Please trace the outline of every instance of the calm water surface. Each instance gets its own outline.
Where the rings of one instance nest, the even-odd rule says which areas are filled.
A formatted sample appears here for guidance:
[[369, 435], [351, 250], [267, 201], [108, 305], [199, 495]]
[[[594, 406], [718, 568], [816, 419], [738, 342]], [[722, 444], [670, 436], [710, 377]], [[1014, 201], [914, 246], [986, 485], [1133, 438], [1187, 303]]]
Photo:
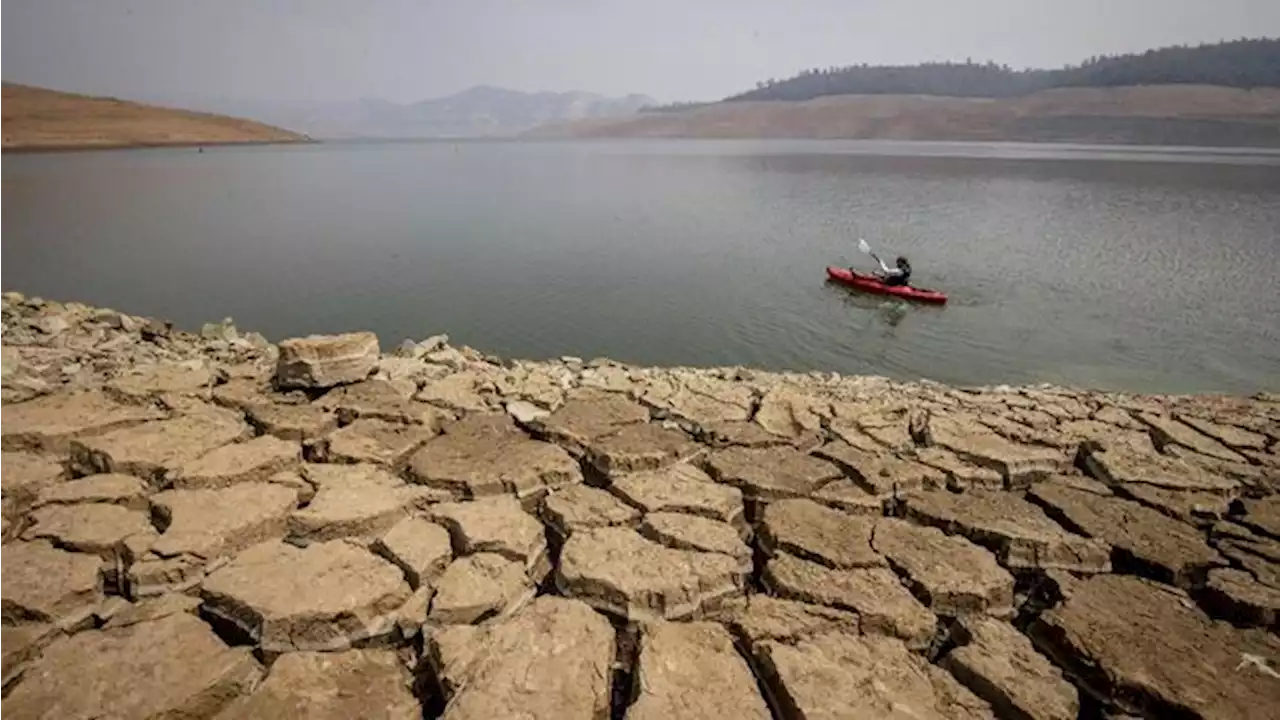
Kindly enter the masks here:
[[[1253, 152], [997, 145], [791, 141], [633, 141], [625, 142], [463, 142], [332, 144], [298, 147], [157, 150], [6, 156], [3, 163], [3, 288], [170, 318], [188, 328], [226, 316], [272, 337], [371, 328], [389, 348], [403, 338], [448, 332], [455, 341], [513, 357], [604, 356], [645, 364], [728, 364], [880, 374], [972, 384], [1050, 381], [1109, 389], [1248, 392], [1280, 386], [1280, 154]], [[823, 282], [826, 264], [869, 264], [855, 249], [861, 235], [884, 253], [910, 255], [917, 285], [946, 289], [952, 300], [945, 308], [920, 307], [855, 293]]]

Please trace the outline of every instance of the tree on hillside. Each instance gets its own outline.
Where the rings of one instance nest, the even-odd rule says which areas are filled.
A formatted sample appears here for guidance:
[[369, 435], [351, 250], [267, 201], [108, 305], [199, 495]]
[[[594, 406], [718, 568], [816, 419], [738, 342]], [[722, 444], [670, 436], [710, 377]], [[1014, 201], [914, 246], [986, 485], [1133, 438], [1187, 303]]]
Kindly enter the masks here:
[[1280, 87], [1280, 39], [1244, 39], [1194, 47], [1176, 46], [1132, 54], [1102, 57], [1094, 55], [1081, 63], [1054, 70], [1025, 69], [1016, 71], [1006, 64], [963, 62], [928, 63], [906, 66], [870, 66], [865, 64], [837, 67], [806, 69], [789, 79], [779, 81], [772, 79], [758, 83], [755, 89], [726, 99], [731, 100], [804, 100], [830, 95], [869, 94], [911, 94], [998, 98], [1019, 96], [1054, 87], [1106, 87], [1130, 85], [1205, 84], [1244, 88], [1261, 87]]

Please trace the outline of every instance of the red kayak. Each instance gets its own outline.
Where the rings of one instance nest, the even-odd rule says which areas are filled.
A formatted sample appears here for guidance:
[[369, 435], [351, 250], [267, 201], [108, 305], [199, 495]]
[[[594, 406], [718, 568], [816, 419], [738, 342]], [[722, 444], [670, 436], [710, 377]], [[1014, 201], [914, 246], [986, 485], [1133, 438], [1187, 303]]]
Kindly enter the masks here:
[[847, 268], [830, 266], [826, 270], [829, 278], [844, 285], [872, 293], [888, 295], [905, 299], [929, 303], [942, 304], [947, 303], [947, 297], [944, 293], [929, 289], [906, 286], [893, 286], [887, 285], [874, 275], [857, 273]]

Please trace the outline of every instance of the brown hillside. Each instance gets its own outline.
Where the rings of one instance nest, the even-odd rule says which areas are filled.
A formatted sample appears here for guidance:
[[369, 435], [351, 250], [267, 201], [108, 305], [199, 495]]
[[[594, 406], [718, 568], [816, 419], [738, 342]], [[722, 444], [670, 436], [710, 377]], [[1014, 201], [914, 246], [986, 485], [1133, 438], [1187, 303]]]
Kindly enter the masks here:
[[680, 112], [649, 113], [614, 119], [585, 121], [542, 127], [529, 134], [540, 137], [785, 138], [1004, 141], [1050, 141], [1280, 146], [1280, 89], [1244, 90], [1210, 86], [1146, 86], [1142, 87], [1053, 89], [1013, 99], [993, 99], [892, 95], [832, 96], [800, 102], [775, 101], [718, 103]]
[[91, 97], [8, 83], [3, 88], [2, 114], [3, 150], [23, 150], [213, 144], [295, 142], [308, 140], [302, 135], [253, 121], [217, 115], [156, 107], [109, 98]]

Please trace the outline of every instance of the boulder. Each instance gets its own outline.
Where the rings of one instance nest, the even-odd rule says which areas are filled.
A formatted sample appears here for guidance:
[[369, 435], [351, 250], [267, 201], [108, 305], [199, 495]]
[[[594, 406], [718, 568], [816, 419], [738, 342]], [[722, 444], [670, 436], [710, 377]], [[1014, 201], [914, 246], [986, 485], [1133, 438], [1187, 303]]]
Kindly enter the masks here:
[[832, 481], [842, 476], [840, 469], [828, 462], [789, 448], [756, 448], [732, 447], [712, 453], [707, 460], [708, 471], [717, 481], [740, 489], [745, 497], [766, 502], [787, 498], [808, 497]]
[[952, 633], [960, 645], [943, 657], [939, 664], [976, 695], [990, 703], [998, 716], [1026, 718], [1030, 720], [1075, 720], [1080, 710], [1078, 691], [1063, 676], [1061, 671], [1035, 649], [1029, 639], [1010, 624], [993, 618], [977, 616], [957, 621]]
[[907, 579], [936, 614], [954, 617], [974, 613], [985, 613], [1002, 617], [1013, 615], [1013, 578], [988, 551], [960, 537], [950, 536], [935, 528], [917, 526], [896, 518], [884, 518], [876, 524], [871, 544], [874, 549], [886, 556], [893, 567]]
[[284, 440], [307, 442], [316, 440], [337, 428], [338, 422], [337, 414], [319, 406], [311, 404], [283, 404], [256, 402], [247, 405], [245, 411], [250, 422], [262, 432]]
[[94, 555], [60, 550], [42, 541], [9, 543], [3, 546], [3, 583], [0, 588], [3, 604], [3, 619], [6, 625], [30, 622], [56, 623], [81, 612], [101, 601], [103, 592], [102, 561]]
[[391, 616], [412, 594], [398, 567], [353, 544], [337, 539], [300, 548], [274, 540], [252, 546], [209, 575], [201, 588], [205, 612], [233, 626], [269, 653], [313, 650], [336, 651], [389, 635], [395, 629]]
[[71, 469], [80, 475], [115, 472], [136, 475], [158, 483], [166, 473], [174, 471], [216, 449], [248, 437], [249, 427], [227, 410], [216, 413], [193, 415], [158, 421], [112, 431], [101, 435], [73, 440], [71, 444]]
[[422, 717], [422, 707], [410, 690], [412, 678], [395, 653], [388, 650], [349, 650], [335, 653], [302, 652], [285, 654], [274, 663], [267, 678], [253, 692], [230, 703], [214, 720], [256, 720], [260, 718], [304, 717], [314, 720], [347, 720], [351, 718], [378, 718], [382, 720], [417, 720]]
[[577, 456], [581, 456], [590, 442], [595, 439], [612, 433], [626, 425], [648, 422], [650, 415], [647, 408], [617, 394], [591, 390], [571, 392], [563, 405], [548, 416], [532, 423], [533, 428], [550, 440], [562, 446]]
[[534, 499], [544, 494], [547, 490], [582, 481], [582, 472], [577, 462], [563, 449], [554, 444], [533, 440], [519, 430], [508, 416], [502, 413], [477, 413], [445, 427], [445, 434], [430, 441], [410, 457], [407, 476], [414, 482], [452, 492], [461, 497], [475, 497], [511, 493], [522, 499]]
[[149, 543], [157, 534], [146, 513], [113, 504], [88, 503], [69, 505], [50, 505], [31, 512], [32, 525], [21, 535], [26, 540], [48, 539], [61, 548], [98, 555], [105, 560], [113, 561], [125, 555], [125, 540], [137, 535]]
[[537, 519], [524, 511], [516, 498], [509, 496], [495, 496], [464, 502], [434, 504], [428, 510], [428, 517], [448, 529], [454, 546], [461, 555], [484, 552], [497, 554], [519, 563], [537, 584], [550, 570], [544, 527]]
[[279, 352], [275, 374], [275, 383], [282, 388], [326, 388], [360, 381], [368, 377], [375, 369], [380, 355], [378, 339], [373, 333], [359, 332], [328, 336], [316, 335], [285, 340], [279, 343]]
[[646, 627], [641, 637], [639, 660], [635, 671], [634, 702], [626, 711], [627, 720], [702, 720], [709, 717], [723, 717], [747, 720], [768, 720], [772, 717], [748, 665], [737, 651], [732, 638], [722, 625], [706, 622], [682, 623], [659, 622]]
[[551, 596], [540, 597], [515, 615], [480, 626], [451, 626], [431, 633], [425, 658], [443, 686], [448, 706], [443, 716], [449, 720], [489, 720], [493, 718], [518, 717], [530, 720], [597, 720], [609, 714], [611, 672], [615, 648], [615, 633], [609, 622], [582, 602]]
[[1209, 620], [1183, 592], [1153, 582], [1128, 576], [1099, 575], [1082, 582], [1060, 606], [1045, 611], [1029, 628], [1033, 641], [1076, 679], [1078, 686], [1122, 712], [1146, 717], [1194, 716], [1212, 719], [1260, 720], [1274, 716], [1279, 690], [1273, 661], [1280, 653], [1280, 642], [1273, 634], [1241, 630]]
[[11, 450], [40, 449], [55, 453], [66, 453], [72, 438], [90, 436], [164, 417], [164, 413], [149, 406], [128, 405], [117, 402], [100, 391], [77, 391], [50, 395], [18, 404], [4, 403], [3, 412], [2, 444], [6, 454]]
[[434, 433], [438, 431], [447, 417], [446, 413], [425, 403], [409, 398], [415, 387], [412, 382], [393, 382], [374, 378], [351, 385], [335, 388], [316, 401], [313, 406], [326, 410], [336, 412], [341, 422], [348, 423], [356, 419], [379, 420], [396, 423], [422, 425]]
[[52, 644], [30, 666], [22, 680], [5, 699], [5, 709], [15, 717], [58, 718], [62, 720], [93, 720], [107, 716], [123, 718], [212, 717], [229, 700], [254, 687], [263, 672], [248, 648], [229, 648], [200, 620], [189, 614], [176, 614], [157, 620], [113, 629], [86, 631]]
[[610, 486], [610, 491], [630, 505], [644, 512], [680, 512], [700, 516], [730, 524], [744, 533], [746, 529], [742, 490], [714, 482], [711, 477], [694, 465], [679, 463], [660, 470], [628, 474], [614, 479]]
[[912, 649], [923, 649], [931, 644], [936, 628], [936, 616], [911, 595], [889, 568], [838, 570], [785, 554], [781, 554], [767, 562], [763, 579], [765, 586], [773, 593], [784, 598], [854, 612], [860, 616], [862, 632], [884, 634], [903, 639]]
[[632, 526], [637, 525], [642, 513], [609, 492], [585, 485], [571, 485], [549, 493], [542, 506], [542, 516], [546, 522], [562, 539], [567, 537], [576, 529], [621, 525]]
[[400, 567], [412, 588], [417, 589], [434, 581], [446, 568], [453, 556], [450, 534], [442, 526], [419, 517], [407, 517], [396, 524], [375, 543], [374, 550], [383, 557]]
[[1280, 588], [1272, 587], [1256, 581], [1254, 576], [1248, 572], [1231, 568], [1218, 568], [1210, 571], [1206, 586], [1202, 592], [1202, 604], [1213, 616], [1224, 618], [1239, 627], [1258, 627], [1280, 629]]
[[345, 463], [375, 463], [397, 467], [407, 460], [408, 456], [437, 434], [436, 429], [423, 425], [413, 425], [376, 419], [361, 418], [330, 434], [315, 444], [315, 456], [328, 462]]
[[471, 624], [496, 616], [506, 616], [522, 607], [534, 596], [535, 590], [522, 564], [495, 553], [481, 552], [454, 559], [435, 583], [436, 592], [431, 604], [428, 621], [438, 624]]
[[1057, 569], [1089, 573], [1110, 571], [1110, 547], [1107, 543], [1068, 532], [1048, 517], [1041, 508], [1012, 493], [975, 491], [958, 494], [943, 491], [921, 493], [911, 496], [906, 502], [906, 516], [915, 522], [936, 527], [950, 534], [959, 534], [995, 553], [1004, 566], [1015, 569]]
[[408, 515], [410, 509], [424, 500], [422, 489], [407, 485], [402, 480], [376, 465], [368, 464], [334, 465], [310, 464], [303, 467], [303, 475], [316, 489], [315, 495], [306, 506], [293, 512], [289, 522], [291, 535], [312, 540], [326, 540], [356, 536], [371, 538], [382, 534]]
[[738, 560], [726, 555], [668, 548], [648, 540], [633, 529], [615, 527], [583, 530], [572, 534], [564, 544], [556, 577], [556, 584], [562, 592], [616, 616], [638, 621], [657, 619], [684, 619], [700, 617], [726, 598], [743, 592], [747, 573]]
[[[114, 474], [99, 474], [87, 476], [74, 481], [47, 486], [41, 490], [33, 503], [33, 507], [57, 504], [110, 503], [121, 505], [134, 510], [149, 510], [149, 504], [146, 498], [147, 486], [141, 479], [130, 475]], [[11, 453], [5, 453], [6, 458]]]
[[801, 639], [794, 644], [771, 640], [756, 644], [752, 649], [763, 682], [791, 718], [910, 718], [922, 720], [937, 720], [995, 718], [990, 706], [967, 690], [945, 671], [931, 665], [923, 658], [909, 651], [900, 640], [876, 635], [860, 636], [836, 631]]
[[615, 432], [592, 440], [586, 451], [586, 460], [603, 475], [612, 478], [626, 473], [659, 470], [677, 463], [690, 461], [701, 454], [703, 448], [681, 431], [668, 428], [656, 423], [638, 423], [624, 426]]
[[224, 487], [238, 483], [263, 481], [279, 472], [293, 468], [301, 462], [301, 447], [297, 442], [283, 440], [269, 435], [254, 438], [244, 442], [222, 446], [178, 466], [170, 475], [169, 484], [174, 488], [187, 489]]

